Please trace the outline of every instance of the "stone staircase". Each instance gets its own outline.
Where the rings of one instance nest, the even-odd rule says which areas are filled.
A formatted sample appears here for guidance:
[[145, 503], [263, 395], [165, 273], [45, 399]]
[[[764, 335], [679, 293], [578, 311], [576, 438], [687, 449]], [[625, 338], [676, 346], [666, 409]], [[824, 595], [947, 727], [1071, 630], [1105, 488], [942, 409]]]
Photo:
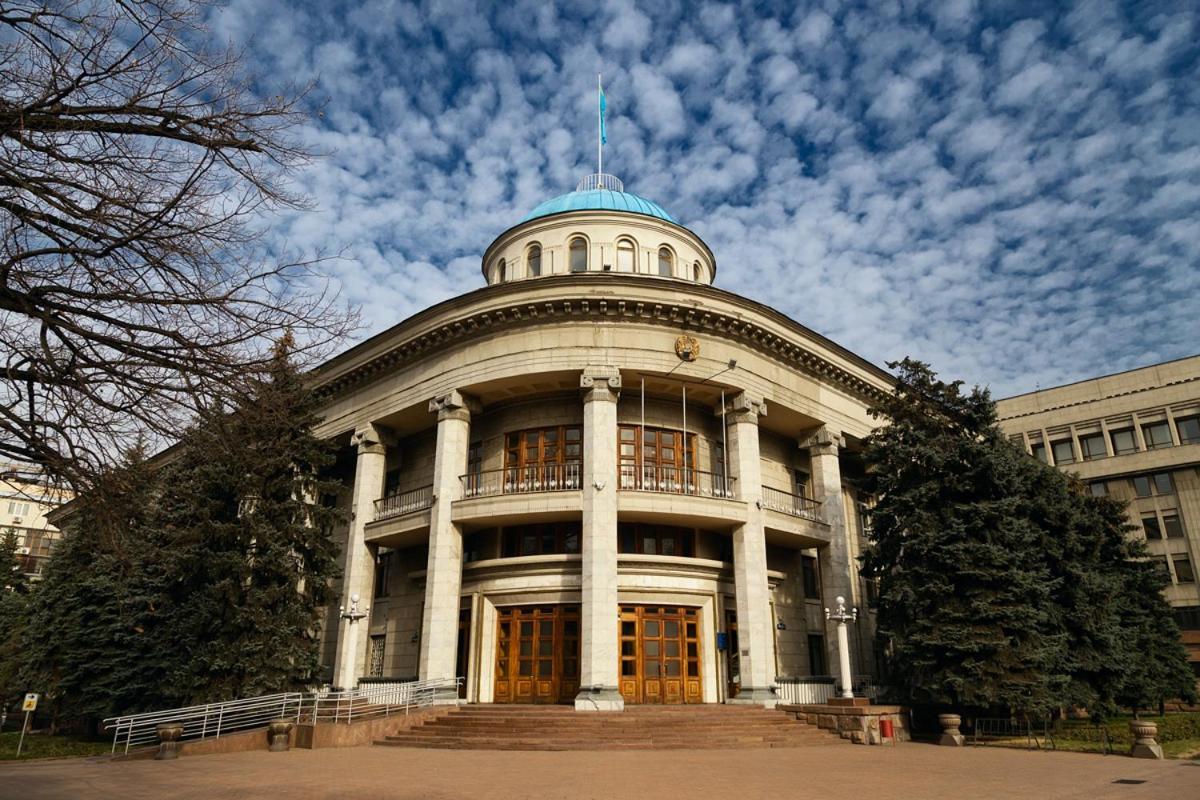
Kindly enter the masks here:
[[479, 750], [616, 750], [781, 748], [844, 743], [841, 739], [782, 712], [751, 706], [721, 705], [676, 706], [631, 706], [621, 713], [579, 712], [568, 706], [464, 705], [418, 726], [374, 742], [386, 746]]

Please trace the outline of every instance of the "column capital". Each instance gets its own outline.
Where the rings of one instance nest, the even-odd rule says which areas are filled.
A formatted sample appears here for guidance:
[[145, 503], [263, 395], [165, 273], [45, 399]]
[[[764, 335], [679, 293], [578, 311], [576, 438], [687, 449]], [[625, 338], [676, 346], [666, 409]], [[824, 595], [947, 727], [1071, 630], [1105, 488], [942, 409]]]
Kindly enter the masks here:
[[356, 428], [352, 436], [352, 442], [355, 446], [359, 454], [381, 454], [386, 452], [387, 447], [396, 446], [397, 440], [394, 434], [386, 427], [373, 423], [367, 423]]
[[599, 400], [609, 400], [615, 402], [618, 398], [622, 383], [620, 372], [615, 366], [588, 366], [582, 371], [580, 379], [580, 387], [584, 392], [586, 401]]
[[439, 422], [445, 419], [454, 419], [469, 420], [472, 414], [481, 412], [481, 405], [476, 398], [462, 393], [457, 390], [453, 390], [445, 394], [436, 396], [429, 401], [428, 409], [430, 413], [437, 413]]
[[757, 424], [760, 417], [767, 416], [767, 407], [766, 402], [763, 398], [744, 392], [739, 392], [738, 394], [727, 400], [726, 407], [722, 410], [724, 415], [736, 423], [742, 423]]
[[838, 451], [845, 447], [845, 437], [839, 432], [824, 425], [807, 435], [800, 438], [799, 448], [808, 450], [815, 455], [837, 455]]

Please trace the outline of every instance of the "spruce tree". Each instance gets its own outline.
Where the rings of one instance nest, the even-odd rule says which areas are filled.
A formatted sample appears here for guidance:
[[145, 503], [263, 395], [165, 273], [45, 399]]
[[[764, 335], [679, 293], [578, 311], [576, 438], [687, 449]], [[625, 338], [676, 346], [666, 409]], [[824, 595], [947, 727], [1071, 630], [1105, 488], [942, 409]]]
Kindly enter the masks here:
[[18, 553], [17, 531], [9, 527], [0, 538], [0, 708], [7, 708], [23, 693], [18, 681], [22, 648], [21, 641], [26, 626], [29, 600], [28, 594], [29, 585], [24, 572], [24, 565]]

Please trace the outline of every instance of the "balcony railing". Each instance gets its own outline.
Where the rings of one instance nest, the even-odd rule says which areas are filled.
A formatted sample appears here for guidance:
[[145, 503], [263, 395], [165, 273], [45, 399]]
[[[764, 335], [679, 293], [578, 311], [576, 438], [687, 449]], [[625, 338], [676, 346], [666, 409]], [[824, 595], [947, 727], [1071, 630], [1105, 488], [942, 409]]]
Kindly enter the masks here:
[[577, 463], [530, 465], [475, 472], [461, 476], [465, 499], [469, 498], [500, 495], [579, 490], [582, 484], [582, 463]]
[[432, 504], [432, 485], [387, 496], [375, 501], [375, 520], [377, 521], [403, 515], [412, 512], [430, 508]]
[[819, 502], [811, 498], [764, 486], [762, 490], [762, 504], [764, 508], [815, 521], [819, 519], [818, 514]]
[[639, 491], [656, 492], [728, 499], [734, 499], [734, 479], [719, 474], [700, 471], [695, 469], [663, 465], [644, 465], [640, 466], [626, 464], [619, 467], [619, 489], [627, 491]]

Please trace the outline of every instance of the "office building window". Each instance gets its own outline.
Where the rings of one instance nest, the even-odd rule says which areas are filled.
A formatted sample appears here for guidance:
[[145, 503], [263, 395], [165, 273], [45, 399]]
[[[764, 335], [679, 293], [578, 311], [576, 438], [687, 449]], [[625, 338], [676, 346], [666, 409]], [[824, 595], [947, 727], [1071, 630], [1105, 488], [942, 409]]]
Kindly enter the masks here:
[[1165, 495], [1173, 493], [1173, 484], [1169, 473], [1155, 473], [1157, 474], [1136, 476], [1132, 479], [1135, 492], [1138, 497], [1149, 497], [1153, 495]]
[[1167, 422], [1163, 421], [1146, 424], [1142, 426], [1143, 435], [1147, 449], [1154, 449], [1172, 446], [1173, 444], [1169, 427]]
[[1175, 555], [1173, 561], [1176, 581], [1181, 584], [1188, 583], [1195, 583], [1195, 574], [1190, 559], [1187, 555]]
[[8, 514], [19, 517], [26, 517], [29, 513], [30, 504], [27, 502], [22, 502], [10, 501], [8, 505]]
[[371, 677], [383, 677], [386, 642], [386, 635], [372, 635], [370, 638], [370, 647], [368, 668], [368, 672]]
[[1200, 417], [1190, 417], [1176, 420], [1177, 430], [1181, 444], [1200, 443]]
[[1119, 455], [1136, 452], [1137, 446], [1133, 429], [1129, 429], [1115, 430], [1110, 432], [1110, 436], [1112, 443], [1114, 454]]
[[1056, 465], [1064, 465], [1074, 463], [1075, 459], [1072, 443], [1070, 439], [1057, 441], [1051, 443], [1054, 459]]
[[1095, 481], [1088, 484], [1090, 495], [1098, 497], [1107, 496], [1108, 494], [1107, 482], [1103, 481]]
[[1144, 532], [1147, 539], [1159, 540], [1163, 538], [1162, 532], [1157, 515], [1152, 514], [1141, 517], [1141, 521]]
[[818, 570], [817, 559], [809, 556], [802, 556], [801, 559], [803, 586], [804, 596], [808, 599], [820, 599], [819, 575]]
[[807, 638], [809, 661], [809, 671], [811, 676], [825, 676], [827, 672], [825, 646], [824, 636], [817, 634], [808, 634]]
[[1048, 463], [1046, 446], [1043, 442], [1031, 443], [1031, 454], [1035, 458], [1043, 463]]
[[1172, 513], [1168, 514], [1164, 514], [1162, 518], [1162, 525], [1166, 538], [1183, 538], [1184, 534], [1182, 524], [1180, 518], [1177, 513]]
[[1173, 483], [1169, 473], [1157, 473], [1153, 475], [1153, 481], [1155, 489], [1155, 494], [1164, 495], [1173, 493]]
[[376, 562], [374, 589], [374, 598], [386, 598], [389, 594], [389, 586], [393, 560], [395, 555], [395, 551], [389, 551], [378, 555]]
[[1186, 606], [1182, 607], [1177, 607], [1173, 609], [1178, 627], [1182, 630], [1193, 631], [1200, 630], [1200, 606]]
[[1103, 435], [1098, 433], [1081, 436], [1079, 440], [1082, 457], [1084, 461], [1099, 459], [1107, 456]]

